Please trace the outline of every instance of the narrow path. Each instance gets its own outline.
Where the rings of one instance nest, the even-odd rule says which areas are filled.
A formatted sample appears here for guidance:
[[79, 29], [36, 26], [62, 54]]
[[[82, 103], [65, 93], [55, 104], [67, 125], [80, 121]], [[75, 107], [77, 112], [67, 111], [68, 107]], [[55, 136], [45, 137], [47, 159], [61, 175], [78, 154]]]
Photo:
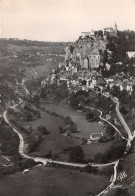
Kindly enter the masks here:
[[30, 93], [28, 89], [26, 87], [24, 83], [25, 83], [25, 80], [23, 79], [21, 84], [25, 91], [27, 95], [30, 95]]
[[39, 75], [35, 69], [32, 69], [33, 72], [38, 76]]

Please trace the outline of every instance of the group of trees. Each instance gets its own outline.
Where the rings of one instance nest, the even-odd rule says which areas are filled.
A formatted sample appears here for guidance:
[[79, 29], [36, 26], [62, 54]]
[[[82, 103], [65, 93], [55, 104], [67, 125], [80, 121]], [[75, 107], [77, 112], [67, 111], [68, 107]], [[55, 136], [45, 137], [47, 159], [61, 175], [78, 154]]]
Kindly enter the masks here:
[[133, 31], [118, 31], [118, 36], [116, 37], [108, 37], [108, 41], [107, 48], [108, 49], [113, 52], [112, 59], [111, 57], [110, 61], [115, 63], [118, 62], [123, 62], [123, 64], [126, 60], [126, 56], [127, 58], [126, 53], [128, 51], [135, 51], [135, 32]]
[[57, 85], [57, 83], [49, 84], [43, 88], [41, 89], [40, 96], [42, 99], [49, 99], [50, 101], [50, 98], [57, 102], [59, 102], [64, 99], [67, 99], [69, 94], [66, 83], [64, 82], [60, 84], [60, 86]]
[[44, 135], [48, 134], [48, 130], [47, 130], [46, 126], [43, 126], [41, 125], [37, 127], [37, 132], [38, 132]]
[[100, 153], [96, 154], [95, 156], [95, 160], [96, 162], [105, 163], [109, 162], [114, 161], [122, 157], [126, 147], [126, 142], [120, 138], [118, 137], [116, 137], [113, 141], [112, 145], [109, 148], [104, 154]]
[[30, 130], [29, 134], [30, 132], [29, 138], [29, 142], [28, 151], [31, 152], [35, 150], [43, 139], [44, 139], [44, 135], [50, 134], [49, 133], [46, 127], [46, 126], [40, 125], [40, 127], [39, 125], [35, 131], [30, 125], [29, 132]]
[[[108, 42], [106, 47], [113, 53], [111, 54], [109, 54], [105, 49], [104, 56], [103, 60], [104, 66], [107, 61], [110, 65], [111, 63], [111, 67], [109, 71], [105, 70], [102, 70], [103, 72], [104, 77], [109, 77], [107, 76], [113, 75], [117, 73], [123, 72], [125, 73], [130, 72], [131, 75], [134, 75], [135, 67], [133, 66], [135, 63], [135, 58], [131, 58], [131, 60], [126, 53], [128, 52], [126, 51], [135, 51], [135, 32], [133, 31], [129, 31], [118, 31], [118, 36], [116, 37], [112, 36], [108, 36]], [[119, 64], [115, 64], [119, 62], [121, 62], [124, 64]]]
[[76, 108], [77, 108], [81, 100], [81, 97], [80, 96], [76, 96], [73, 92], [70, 96], [70, 106], [75, 109]]
[[92, 121], [95, 120], [95, 116], [94, 111], [90, 111], [90, 109], [86, 114], [86, 118], [88, 121]]
[[113, 128], [115, 127], [110, 126], [112, 125], [106, 124], [105, 133], [105, 137], [108, 138], [113, 138], [116, 132], [117, 131]]
[[65, 134], [71, 135], [69, 134], [77, 131], [77, 125], [72, 121], [71, 117], [67, 116], [68, 117], [62, 117], [63, 120], [66, 125], [65, 127], [59, 127], [59, 133], [62, 134], [67, 133]]
[[[114, 161], [122, 157], [126, 147], [126, 142], [122, 140], [120, 140], [122, 139], [118, 137], [116, 138], [115, 139], [112, 144], [109, 148], [104, 154], [100, 153], [97, 153], [95, 156], [94, 161], [97, 163], [105, 163], [109, 162]], [[82, 146], [76, 146], [71, 148], [70, 147], [69, 154], [69, 162], [83, 163], [87, 161], [88, 161], [90, 160], [85, 160], [84, 157], [84, 153], [81, 147]]]
[[18, 136], [14, 133], [12, 132], [11, 128], [6, 126], [7, 125], [2, 123], [0, 126], [0, 130], [1, 146], [1, 153], [4, 155], [13, 155], [18, 154], [19, 140]]
[[69, 100], [70, 104], [70, 106], [74, 109], [76, 109], [80, 107], [80, 105], [84, 103], [85, 104], [87, 100], [89, 93], [85, 91], [81, 90], [80, 90], [76, 93], [74, 93], [74, 92], [70, 94]]
[[94, 32], [95, 36], [98, 36], [103, 38], [103, 31], [101, 30], [97, 31]]
[[126, 146], [126, 142], [123, 140], [122, 140], [118, 137], [119, 138], [115, 138], [115, 141], [114, 139], [113, 143], [106, 153], [107, 160], [115, 160], [122, 157], [123, 154], [125, 150]]
[[82, 163], [84, 162], [84, 153], [81, 147], [79, 146], [74, 146], [76, 147], [71, 147], [69, 153], [69, 162]]
[[[81, 90], [76, 93], [72, 93], [70, 96], [69, 101], [70, 101], [70, 105], [73, 109], [77, 109], [80, 108], [85, 105], [96, 108], [99, 108], [105, 112], [110, 112], [108, 111], [114, 110], [112, 109], [116, 106], [114, 106], [111, 99], [109, 98], [107, 98], [103, 96], [100, 95], [102, 94], [97, 94], [93, 92], [89, 92], [81, 91]], [[89, 111], [89, 112], [87, 111], [86, 115], [86, 119], [95, 119], [95, 116], [97, 119], [97, 115], [96, 112]]]
[[127, 188], [120, 188], [120, 187], [116, 189], [115, 194], [114, 196], [131, 196]]
[[42, 138], [41, 133], [37, 132], [38, 131], [35, 131], [31, 132], [29, 139], [28, 151], [31, 152], [33, 152], [38, 146], [42, 140]]

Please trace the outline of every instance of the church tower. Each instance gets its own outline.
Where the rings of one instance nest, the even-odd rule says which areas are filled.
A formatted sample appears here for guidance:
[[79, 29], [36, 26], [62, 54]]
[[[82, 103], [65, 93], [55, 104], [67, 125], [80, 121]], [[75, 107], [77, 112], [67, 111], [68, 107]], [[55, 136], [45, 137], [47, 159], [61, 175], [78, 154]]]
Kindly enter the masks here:
[[114, 28], [117, 33], [117, 25], [115, 21], [115, 23]]
[[117, 29], [117, 26], [116, 21], [114, 26], [115, 36], [117, 36], [117, 31], [118, 33]]

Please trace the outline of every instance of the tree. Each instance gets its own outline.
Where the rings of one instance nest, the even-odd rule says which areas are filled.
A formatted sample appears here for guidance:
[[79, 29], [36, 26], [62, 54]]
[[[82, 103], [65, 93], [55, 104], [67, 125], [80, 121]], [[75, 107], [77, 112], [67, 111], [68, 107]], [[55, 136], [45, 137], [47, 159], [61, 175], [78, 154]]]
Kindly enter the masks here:
[[87, 139], [83, 137], [82, 138], [82, 145], [86, 144], [87, 143]]
[[27, 111], [25, 113], [25, 120], [28, 122], [32, 120], [32, 116], [31, 112]]
[[130, 196], [130, 195], [127, 189], [119, 188], [118, 188], [115, 193], [115, 196]]
[[80, 103], [81, 100], [81, 96], [74, 96], [76, 95], [72, 93], [70, 97], [70, 104], [72, 108], [77, 108], [79, 103]]
[[66, 98], [67, 98], [68, 94], [68, 91], [66, 83], [63, 83], [63, 84], [57, 87], [55, 91], [56, 98], [59, 100]]
[[95, 156], [95, 161], [98, 163], [102, 163], [103, 161], [104, 155], [100, 153], [97, 153]]
[[118, 96], [120, 91], [118, 86], [114, 86], [111, 92], [112, 95], [116, 97]]
[[29, 139], [30, 141], [29, 142], [28, 151], [31, 152], [35, 150], [42, 140], [41, 135], [39, 132], [32, 132]]
[[115, 130], [112, 126], [108, 125], [106, 127], [106, 132], [104, 133], [108, 136], [106, 137], [113, 137], [115, 133]]
[[59, 127], [59, 133], [62, 134], [66, 131], [62, 128], [64, 127]]
[[103, 63], [104, 67], [105, 65], [108, 60], [108, 54], [107, 50], [105, 50], [103, 56]]
[[86, 119], [92, 121], [90, 120], [94, 120], [94, 112], [90, 111], [89, 110], [86, 114]]
[[103, 32], [104, 31], [100, 30], [97, 32], [98, 36], [104, 37], [103, 36]]
[[105, 156], [106, 158], [106, 160], [115, 160], [122, 157], [123, 154], [125, 150], [126, 146], [126, 142], [123, 140], [121, 140], [118, 136], [114, 141], [112, 145], [110, 147], [106, 152]]
[[38, 97], [40, 96], [36, 94], [33, 98], [33, 104], [34, 102], [37, 106], [39, 103], [40, 97]]
[[79, 146], [75, 146], [77, 147], [73, 147], [70, 149], [69, 156], [69, 160], [70, 162], [81, 163], [84, 161], [84, 153], [81, 147]]
[[30, 159], [26, 159], [22, 160], [22, 161], [18, 163], [18, 167], [19, 166], [21, 170], [28, 168], [32, 168], [31, 167], [36, 165], [36, 162], [34, 160]]
[[123, 105], [120, 109], [120, 112], [124, 115], [126, 115], [128, 112], [124, 106]]
[[73, 125], [74, 124], [71, 118], [71, 117], [68, 116], [64, 118], [64, 123], [66, 124]]
[[37, 126], [37, 131], [45, 135], [46, 134], [48, 133], [46, 126], [39, 126], [38, 128]]

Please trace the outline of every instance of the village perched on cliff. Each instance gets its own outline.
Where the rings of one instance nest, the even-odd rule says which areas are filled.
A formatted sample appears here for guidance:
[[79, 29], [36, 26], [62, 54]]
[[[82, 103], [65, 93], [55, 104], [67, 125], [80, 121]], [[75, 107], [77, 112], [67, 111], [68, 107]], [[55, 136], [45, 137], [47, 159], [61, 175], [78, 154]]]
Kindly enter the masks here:
[[[114, 28], [110, 27], [111, 28], [104, 28], [103, 30], [95, 31], [93, 30], [89, 32], [82, 32], [81, 35], [75, 43], [71, 44], [67, 44], [65, 51], [65, 58], [64, 62], [59, 64], [59, 71], [52, 70], [52, 74], [48, 75], [46, 79], [41, 82], [43, 86], [49, 83], [57, 83], [59, 86], [61, 82], [66, 82], [68, 88], [74, 90], [74, 91], [81, 90], [97, 89], [102, 92], [106, 92], [109, 94], [110, 90], [116, 85], [121, 91], [126, 90], [130, 94], [132, 94], [133, 88], [135, 85], [135, 75], [130, 70], [134, 69], [135, 63], [135, 50], [131, 51], [131, 49], [126, 48], [126, 50], [121, 51], [120, 44], [121, 40], [120, 40], [122, 36], [117, 29], [117, 26], [115, 22]], [[129, 68], [130, 73], [125, 73], [124, 69], [125, 69]], [[118, 59], [115, 59], [116, 56], [115, 53], [119, 53]], [[129, 38], [126, 34], [124, 39], [129, 40]], [[116, 72], [113, 74], [114, 70]], [[120, 51], [118, 50], [120, 47]], [[116, 70], [113, 69], [116, 68]]]

